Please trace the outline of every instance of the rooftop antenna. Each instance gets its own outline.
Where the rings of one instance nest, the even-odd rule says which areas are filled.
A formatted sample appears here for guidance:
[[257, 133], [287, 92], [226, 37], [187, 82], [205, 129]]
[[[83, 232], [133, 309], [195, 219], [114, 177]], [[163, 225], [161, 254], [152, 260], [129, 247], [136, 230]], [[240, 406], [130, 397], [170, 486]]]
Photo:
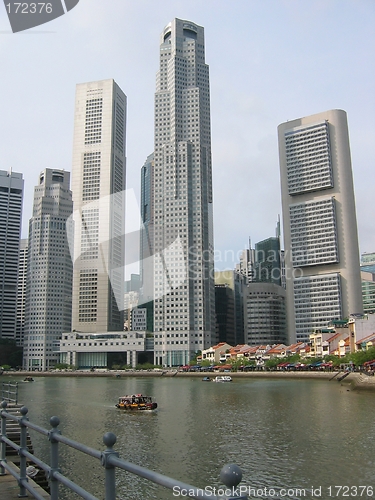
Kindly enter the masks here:
[[278, 219], [276, 227], [276, 237], [279, 238], [280, 238], [281, 231], [280, 230], [280, 214], [278, 214]]

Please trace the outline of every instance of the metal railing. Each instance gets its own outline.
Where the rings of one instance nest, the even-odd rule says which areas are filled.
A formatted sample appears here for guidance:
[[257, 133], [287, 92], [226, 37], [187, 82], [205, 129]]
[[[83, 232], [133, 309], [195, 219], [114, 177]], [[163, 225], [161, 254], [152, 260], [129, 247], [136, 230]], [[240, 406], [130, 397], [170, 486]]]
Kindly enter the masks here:
[[[225, 486], [219, 496], [212, 495], [212, 491], [208, 492], [203, 489], [182, 482], [119, 458], [119, 454], [113, 448], [116, 442], [116, 435], [110, 432], [104, 434], [103, 441], [106, 447], [104, 451], [96, 450], [62, 435], [58, 427], [60, 420], [55, 416], [51, 417], [50, 422], [52, 429], [48, 430], [29, 421], [27, 416], [28, 410], [25, 406], [19, 409], [20, 417], [6, 411], [7, 401], [2, 401], [1, 406], [0, 463], [0, 475], [4, 475], [6, 471], [14, 476], [17, 480], [20, 488], [19, 497], [27, 496], [26, 491], [38, 500], [46, 499], [28, 482], [27, 471], [27, 460], [31, 461], [46, 472], [50, 487], [50, 500], [59, 500], [59, 484], [63, 485], [86, 500], [99, 500], [99, 499], [63, 475], [59, 467], [59, 442], [99, 460], [104, 469], [105, 491], [105, 500], [116, 500], [116, 468], [129, 472], [173, 491], [176, 496], [183, 496], [202, 500], [206, 499], [215, 500], [247, 500], [248, 496], [243, 493], [244, 489], [238, 486], [242, 478], [242, 471], [236, 464], [230, 464], [223, 467], [220, 474], [220, 480]], [[45, 463], [29, 451], [26, 445], [28, 428], [33, 430], [47, 437], [50, 442], [50, 464]], [[7, 419], [18, 423], [20, 430], [20, 446], [7, 437], [6, 425]], [[6, 445], [16, 450], [20, 458], [19, 473], [6, 462]]]
[[4, 382], [2, 384], [1, 396], [1, 400], [17, 404], [18, 402], [18, 383]]

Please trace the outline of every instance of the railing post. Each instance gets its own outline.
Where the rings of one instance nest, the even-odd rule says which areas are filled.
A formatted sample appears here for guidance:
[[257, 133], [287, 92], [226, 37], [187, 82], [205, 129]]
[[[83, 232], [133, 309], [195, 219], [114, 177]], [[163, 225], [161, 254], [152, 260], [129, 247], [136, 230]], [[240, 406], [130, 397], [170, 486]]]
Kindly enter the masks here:
[[120, 455], [112, 449], [117, 439], [115, 433], [107, 432], [103, 437], [103, 441], [107, 448], [101, 455], [101, 463], [105, 468], [105, 500], [116, 500], [116, 488], [115, 475], [116, 471], [114, 466], [109, 463], [108, 459], [110, 456], [114, 456], [118, 457]]
[[220, 478], [223, 484], [227, 487], [230, 492], [227, 500], [248, 500], [248, 497], [246, 493], [246, 487], [238, 486], [242, 479], [242, 472], [240, 468], [235, 464], [228, 464], [221, 469]]
[[54, 438], [55, 434], [61, 434], [61, 431], [57, 428], [60, 423], [60, 419], [56, 416], [50, 417], [50, 423], [52, 427], [48, 434], [48, 437], [51, 444], [50, 459], [50, 467], [51, 467], [49, 475], [50, 487], [50, 500], [58, 500], [58, 492], [59, 484], [58, 480], [54, 478], [54, 472], [60, 472], [59, 465], [59, 442]]
[[24, 456], [23, 451], [27, 449], [27, 427], [24, 423], [25, 419], [27, 422], [28, 418], [26, 416], [28, 412], [28, 408], [24, 406], [19, 410], [22, 416], [19, 420], [20, 432], [20, 447], [19, 451], [20, 461], [20, 473], [19, 484], [20, 490], [19, 497], [27, 497], [27, 491], [24, 485], [23, 486], [23, 481], [29, 481], [26, 472], [26, 456]]
[[[7, 405], [7, 401], [2, 401], [1, 404], [2, 412], [1, 410], [1, 435], [6, 437], [6, 418], [3, 414], [2, 411], [7, 410], [6, 409]], [[2, 441], [1, 440], [0, 449], [0, 460], [4, 462], [6, 462], [6, 443]], [[0, 476], [5, 475], [5, 469], [0, 464]]]

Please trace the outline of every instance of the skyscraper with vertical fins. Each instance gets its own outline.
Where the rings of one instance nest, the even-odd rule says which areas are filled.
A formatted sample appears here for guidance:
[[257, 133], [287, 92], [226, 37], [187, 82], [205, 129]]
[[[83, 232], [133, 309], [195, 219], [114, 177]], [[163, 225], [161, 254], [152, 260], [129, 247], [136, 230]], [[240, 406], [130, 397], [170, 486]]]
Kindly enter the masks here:
[[154, 180], [153, 198], [154, 220], [154, 306], [155, 362], [169, 367], [188, 363], [195, 353], [211, 345], [215, 332], [215, 302], [213, 244], [213, 223], [209, 72], [205, 59], [204, 28], [186, 20], [174, 19], [162, 32], [160, 42], [160, 68], [157, 74], [155, 101]]
[[125, 139], [126, 135], [126, 96], [113, 79], [77, 84], [76, 91], [72, 174], [72, 187], [74, 207], [74, 253], [72, 330], [91, 333], [123, 330], [124, 256], [125, 211], [124, 198], [126, 167]]

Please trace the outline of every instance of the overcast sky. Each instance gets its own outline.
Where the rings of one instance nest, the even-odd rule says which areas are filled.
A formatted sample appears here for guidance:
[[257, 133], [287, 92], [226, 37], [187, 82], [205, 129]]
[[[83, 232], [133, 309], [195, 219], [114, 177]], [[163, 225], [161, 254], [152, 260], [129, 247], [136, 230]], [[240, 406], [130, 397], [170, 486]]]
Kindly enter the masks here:
[[27, 237], [28, 223], [32, 210], [33, 190], [41, 170], [48, 168], [71, 170], [75, 83], [114, 78], [128, 97], [127, 142], [127, 188], [133, 188], [139, 198], [140, 170], [146, 158], [153, 150], [153, 104], [159, 55], [159, 36], [165, 26], [175, 17], [192, 21], [205, 27], [206, 61], [210, 68], [212, 147], [214, 186], [214, 235], [218, 269], [233, 268], [233, 256], [247, 246], [249, 237], [253, 244], [274, 235], [277, 218], [281, 212], [277, 133], [277, 126], [282, 122], [334, 108], [344, 109], [348, 114], [360, 247], [361, 252], [375, 252], [374, 207], [375, 167], [375, 0], [80, 0], [79, 4], [67, 14], [49, 23], [22, 33], [12, 34], [5, 9], [0, 4], [0, 169], [24, 173], [25, 183], [23, 237]]

